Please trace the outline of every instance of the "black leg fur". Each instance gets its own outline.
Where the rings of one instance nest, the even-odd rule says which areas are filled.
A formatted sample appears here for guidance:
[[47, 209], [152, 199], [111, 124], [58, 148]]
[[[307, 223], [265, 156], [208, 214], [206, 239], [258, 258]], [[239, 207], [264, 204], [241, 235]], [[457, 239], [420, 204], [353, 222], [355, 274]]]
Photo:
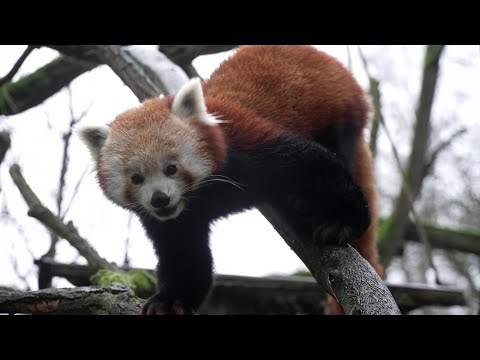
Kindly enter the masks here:
[[[249, 208], [260, 202], [268, 202], [291, 215], [293, 220], [320, 245], [348, 243], [360, 237], [370, 224], [368, 206], [361, 190], [354, 180], [348, 164], [350, 146], [345, 146], [336, 153], [317, 143], [294, 134], [285, 134], [258, 150], [253, 151], [232, 151], [227, 154], [227, 165], [220, 174], [232, 180], [235, 184], [221, 182], [196, 190], [187, 208], [177, 219], [161, 222], [150, 217], [141, 217], [145, 230], [153, 243], [159, 259], [157, 270], [159, 292], [146, 302], [142, 310], [142, 314], [188, 314], [195, 313], [208, 294], [212, 281], [213, 264], [209, 246], [209, 226], [212, 220]], [[298, 199], [306, 205], [302, 213], [297, 212], [287, 200]], [[328, 145], [334, 148], [336, 143], [333, 139]]]
[[157, 268], [157, 279], [158, 293], [146, 301], [142, 309], [142, 314], [191, 314], [195, 312], [208, 294], [212, 280], [212, 258], [208, 242], [209, 231], [208, 223], [199, 217], [184, 216], [176, 220], [171, 220], [164, 223], [150, 217], [144, 218], [143, 223], [148, 235], [153, 242], [159, 261]]

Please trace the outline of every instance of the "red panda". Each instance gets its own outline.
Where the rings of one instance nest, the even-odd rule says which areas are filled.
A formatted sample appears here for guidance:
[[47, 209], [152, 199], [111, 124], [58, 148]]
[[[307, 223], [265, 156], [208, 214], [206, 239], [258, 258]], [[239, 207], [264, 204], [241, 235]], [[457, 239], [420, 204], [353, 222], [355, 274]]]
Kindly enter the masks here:
[[[334, 58], [309, 46], [241, 46], [203, 83], [198, 79], [191, 80], [173, 97], [155, 98], [144, 101], [140, 106], [120, 114], [106, 127], [83, 127], [78, 133], [90, 150], [95, 161], [99, 185], [111, 201], [138, 214], [148, 236], [152, 241], [159, 261], [157, 266], [158, 292], [144, 303], [141, 314], [191, 314], [196, 312], [209, 293], [212, 283], [213, 264], [209, 244], [209, 226], [215, 219], [250, 208], [262, 202], [285, 209], [293, 215], [301, 214], [304, 228], [318, 245], [351, 243], [379, 274], [384, 275], [377, 257], [376, 243], [377, 221], [377, 194], [373, 161], [363, 134], [369, 115], [369, 106], [364, 93], [349, 71]], [[333, 313], [343, 312], [337, 303]]]

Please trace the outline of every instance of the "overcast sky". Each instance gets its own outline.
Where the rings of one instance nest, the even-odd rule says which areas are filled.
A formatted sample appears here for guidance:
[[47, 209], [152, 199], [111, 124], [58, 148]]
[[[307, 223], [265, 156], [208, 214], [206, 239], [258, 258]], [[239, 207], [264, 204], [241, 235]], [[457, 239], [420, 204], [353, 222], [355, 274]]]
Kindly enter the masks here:
[[[50, 237], [41, 224], [26, 215], [27, 207], [7, 172], [11, 164], [18, 162], [27, 181], [46, 206], [54, 210], [63, 143], [62, 136], [70, 123], [69, 95], [65, 89], [38, 106], [15, 116], [0, 117], [0, 129], [7, 128], [12, 132], [12, 147], [1, 167], [0, 178], [1, 184], [0, 205], [8, 210], [21, 226], [25, 234], [19, 234], [15, 225], [4, 221], [0, 222], [0, 285], [23, 286], [14, 276], [12, 261], [16, 260], [20, 274], [26, 275], [31, 288], [37, 289], [35, 268], [32, 264], [32, 255], [37, 258], [44, 254], [49, 247]], [[250, 211], [217, 222], [213, 228], [211, 242], [217, 272], [258, 276], [273, 274], [288, 274], [305, 267], [258, 211]], [[133, 218], [130, 236], [128, 232], [128, 213], [106, 199], [96, 183], [94, 173], [90, 172], [81, 184], [65, 220], [72, 220], [84, 237], [108, 260], [122, 263], [125, 251], [125, 238], [130, 237], [128, 251], [132, 266], [153, 268], [156, 261], [152, 248], [137, 219]], [[478, 116], [480, 69], [478, 46], [449, 46], [444, 57], [433, 116], [437, 124], [442, 124], [435, 136], [435, 142], [453, 131], [459, 122], [468, 128], [469, 134], [451, 151], [455, 156], [471, 157], [480, 137]], [[364, 46], [364, 51], [371, 64], [371, 72], [381, 80], [385, 114], [402, 156], [407, 155], [411, 132], [409, 128], [413, 117], [415, 100], [419, 91], [424, 46]], [[74, 113], [77, 115], [90, 108], [82, 123], [104, 124], [111, 121], [119, 113], [138, 104], [137, 99], [107, 66], [101, 66], [73, 80], [71, 85]], [[76, 137], [71, 139], [70, 158], [63, 204], [68, 204], [75, 186], [85, 169], [92, 167], [89, 153]], [[386, 137], [382, 135], [378, 141], [381, 150], [377, 163], [380, 185], [385, 193], [394, 192], [398, 183]], [[32, 72], [59, 56], [56, 51], [44, 48], [34, 51], [21, 68], [15, 79]], [[0, 77], [7, 73], [26, 46], [0, 46]], [[194, 63], [200, 75], [206, 78], [230, 53], [200, 57]], [[355, 48], [352, 47], [351, 61], [352, 71], [363, 87], [367, 88], [367, 79]], [[64, 240], [58, 243], [58, 261], [67, 262], [78, 259], [76, 251]], [[346, 45], [318, 47], [348, 64]], [[454, 179], [444, 181], [452, 193], [461, 191]], [[446, 157], [438, 168], [439, 174], [449, 171], [441, 165], [449, 162]], [[389, 201], [381, 203], [383, 213], [389, 211]], [[478, 165], [478, 152], [473, 158], [473, 164]], [[68, 282], [56, 280], [56, 284], [64, 286]]]

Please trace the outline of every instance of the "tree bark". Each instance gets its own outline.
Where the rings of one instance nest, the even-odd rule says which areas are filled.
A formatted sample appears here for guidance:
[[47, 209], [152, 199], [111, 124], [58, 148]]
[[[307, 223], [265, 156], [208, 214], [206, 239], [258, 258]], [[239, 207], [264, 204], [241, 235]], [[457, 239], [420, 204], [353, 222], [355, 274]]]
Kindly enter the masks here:
[[408, 216], [410, 209], [407, 187], [411, 190], [412, 200], [414, 200], [420, 191], [424, 177], [423, 178], [425, 164], [427, 160], [427, 152], [431, 130], [430, 119], [438, 77], [440, 57], [445, 46], [441, 45], [428, 45], [426, 51], [423, 73], [423, 77], [419, 100], [416, 112], [416, 120], [411, 151], [406, 169], [407, 183], [403, 182], [398, 196], [396, 200], [393, 212], [387, 225], [379, 234], [379, 248], [383, 265], [387, 267], [393, 257], [401, 246], [406, 227], [409, 221]]
[[183, 69], [186, 74], [190, 77], [194, 77], [198, 75], [196, 71], [192, 65], [192, 61], [197, 57], [201, 55], [206, 55], [226, 51], [233, 49], [236, 45], [159, 45], [159, 50], [164, 54], [172, 61]]
[[0, 87], [0, 115], [13, 115], [29, 109], [40, 104], [51, 96], [55, 94], [77, 77], [82, 74], [95, 68], [97, 64], [66, 56], [60, 56], [55, 60], [48, 64], [40, 68], [33, 73], [22, 78], [15, 82], [8, 82]]
[[[432, 247], [448, 250], [453, 250], [476, 254], [480, 256], [480, 231], [471, 229], [459, 229], [443, 228], [426, 222], [422, 223]], [[410, 222], [408, 222], [403, 239], [420, 242], [415, 226]]]
[[[326, 305], [325, 291], [321, 289], [315, 279], [310, 276], [278, 276], [256, 277], [216, 274], [211, 294], [200, 310], [200, 314], [326, 314]], [[389, 289], [403, 313], [422, 306], [464, 306], [466, 302], [462, 291], [445, 286], [403, 285], [388, 284]], [[63, 277], [76, 286], [87, 286], [91, 284], [90, 279], [97, 271], [91, 267], [83, 265], [58, 263], [47, 257], [34, 261], [39, 267], [39, 275], [46, 274], [50, 277], [55, 276]], [[149, 272], [153, 276], [154, 270], [134, 269], [133, 270]], [[145, 298], [151, 296], [153, 293], [140, 295]], [[126, 267], [122, 269], [126, 271], [132, 270]]]
[[48, 289], [32, 292], [10, 291], [0, 291], [0, 313], [17, 314], [15, 313], [62, 315], [66, 314], [73, 315], [136, 315], [140, 313], [141, 304], [144, 302], [135, 296], [131, 290], [122, 286], [112, 286], [107, 288], [93, 287], [83, 287], [68, 289]]
[[383, 117], [381, 109], [381, 95], [378, 80], [374, 79], [375, 78], [370, 77], [369, 82], [370, 80], [370, 87], [369, 91], [372, 98], [374, 110], [374, 114], [372, 122], [372, 125], [370, 133], [370, 148], [373, 158], [375, 158], [377, 153], [377, 144], [378, 132], [380, 124], [383, 120]]

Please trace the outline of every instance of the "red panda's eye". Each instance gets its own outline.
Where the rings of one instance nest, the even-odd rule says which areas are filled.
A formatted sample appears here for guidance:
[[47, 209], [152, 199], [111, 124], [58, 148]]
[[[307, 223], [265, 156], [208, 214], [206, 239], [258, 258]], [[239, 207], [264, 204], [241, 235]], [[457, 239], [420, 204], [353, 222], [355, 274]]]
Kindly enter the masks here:
[[138, 174], [135, 174], [131, 176], [131, 180], [133, 184], [140, 184], [144, 182], [144, 178], [143, 176]]
[[173, 164], [171, 164], [167, 166], [165, 170], [165, 174], [168, 176], [174, 175], [177, 171], [177, 166]]

